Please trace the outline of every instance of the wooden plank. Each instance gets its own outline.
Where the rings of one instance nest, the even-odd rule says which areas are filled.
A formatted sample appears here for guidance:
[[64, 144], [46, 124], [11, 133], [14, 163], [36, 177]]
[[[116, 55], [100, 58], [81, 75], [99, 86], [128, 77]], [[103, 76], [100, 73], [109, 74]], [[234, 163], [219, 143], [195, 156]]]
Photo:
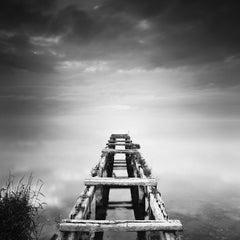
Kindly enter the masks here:
[[132, 209], [132, 201], [110, 201], [108, 204], [108, 208], [113, 207], [117, 207], [115, 208], [120, 207], [131, 207]]
[[113, 139], [120, 138], [129, 138], [131, 137], [127, 134], [111, 134], [110, 138], [115, 138]]
[[127, 166], [125, 161], [125, 163], [123, 162], [121, 163], [114, 163], [113, 167], [114, 166], [122, 166], [126, 167]]
[[118, 201], [120, 202], [109, 202], [108, 205], [108, 209], [124, 208], [127, 209], [133, 209], [132, 203], [130, 202], [122, 202]]
[[126, 169], [127, 165], [125, 164], [114, 164], [113, 167], [125, 167]]
[[144, 179], [140, 178], [116, 178], [106, 177], [108, 178], [92, 177], [94, 178], [85, 179], [84, 184], [88, 186], [106, 185], [111, 186], [156, 186], [157, 184], [157, 183], [156, 179], [152, 178], [148, 178]]
[[105, 154], [109, 153], [113, 153], [115, 154], [119, 153], [122, 154], [120, 153], [125, 154], [133, 154], [137, 152], [139, 152], [135, 149], [112, 149], [106, 148], [102, 150], [103, 155], [105, 152]]
[[108, 140], [109, 143], [132, 143], [132, 141], [130, 140], [125, 140], [127, 139], [123, 140], [115, 139], [117, 140]]
[[122, 162], [126, 163], [126, 159], [114, 159], [114, 162]]
[[130, 143], [107, 143], [108, 146], [132, 146], [132, 144]]
[[63, 232], [70, 232], [87, 231], [92, 232], [115, 231], [117, 232], [122, 231], [127, 232], [144, 231], [182, 231], [183, 228], [181, 222], [178, 220], [170, 220], [166, 221], [158, 220], [71, 220], [65, 219], [60, 225], [60, 231]]
[[162, 212], [161, 209], [160, 209], [155, 197], [154, 196], [151, 192], [149, 195], [149, 203], [150, 207], [155, 219], [160, 220], [164, 220], [165, 218], [165, 217]]
[[117, 167], [115, 168], [114, 166], [114, 171], [122, 171], [126, 170], [126, 167]]
[[86, 218], [88, 213], [90, 209], [90, 205], [94, 195], [95, 189], [94, 185], [89, 187], [85, 187], [85, 188], [80, 196], [77, 200], [69, 215], [69, 216], [72, 220], [73, 218], [78, 219], [84, 219]]

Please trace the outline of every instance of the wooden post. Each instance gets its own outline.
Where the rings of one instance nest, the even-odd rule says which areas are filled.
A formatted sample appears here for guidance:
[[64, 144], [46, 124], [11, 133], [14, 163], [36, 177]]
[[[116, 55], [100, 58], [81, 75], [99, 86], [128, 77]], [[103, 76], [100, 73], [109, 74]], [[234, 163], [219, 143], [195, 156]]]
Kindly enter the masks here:
[[[95, 199], [96, 202], [95, 215], [96, 213], [95, 218], [97, 220], [106, 220], [108, 202], [109, 198], [109, 186], [103, 186], [99, 185], [101, 186], [96, 186]], [[112, 177], [113, 170], [114, 154], [112, 153], [108, 153], [106, 156], [106, 163], [103, 170], [102, 174], [98, 177]], [[102, 240], [103, 236], [103, 232], [96, 232], [94, 238], [96, 240]]]
[[[145, 218], [145, 198], [144, 187], [142, 186], [134, 186], [129, 190], [131, 190], [131, 194], [133, 207], [134, 211], [135, 219], [138, 220], [144, 220]], [[128, 175], [130, 177], [136, 177], [137, 179], [137, 172], [134, 166], [133, 161], [133, 156], [129, 154], [126, 154], [126, 158]], [[138, 240], [145, 240], [145, 232], [137, 232], [138, 238]]]

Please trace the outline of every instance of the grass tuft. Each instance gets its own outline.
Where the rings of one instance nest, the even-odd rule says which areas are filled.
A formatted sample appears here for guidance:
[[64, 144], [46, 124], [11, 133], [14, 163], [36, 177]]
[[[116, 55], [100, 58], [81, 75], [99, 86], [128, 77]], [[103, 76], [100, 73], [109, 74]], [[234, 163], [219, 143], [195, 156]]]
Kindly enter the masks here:
[[44, 203], [42, 203], [40, 199], [43, 195], [41, 191], [43, 184], [41, 180], [38, 180], [34, 185], [32, 174], [27, 178], [23, 177], [19, 180], [17, 184], [14, 184], [14, 176], [10, 174], [6, 184], [1, 188], [0, 193], [0, 240], [35, 240], [39, 239], [40, 235], [43, 225], [40, 221], [40, 211], [43, 207]]

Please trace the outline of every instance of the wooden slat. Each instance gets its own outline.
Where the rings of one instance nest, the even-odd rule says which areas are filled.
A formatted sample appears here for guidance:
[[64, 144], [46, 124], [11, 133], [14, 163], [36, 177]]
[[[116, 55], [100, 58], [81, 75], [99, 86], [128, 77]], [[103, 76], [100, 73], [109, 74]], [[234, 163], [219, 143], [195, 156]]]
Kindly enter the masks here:
[[126, 163], [126, 160], [124, 159], [114, 159], [114, 163]]
[[130, 140], [125, 140], [127, 139], [123, 140], [115, 139], [117, 140], [108, 140], [109, 143], [132, 143], [132, 141]]
[[124, 208], [129, 209], [133, 209], [132, 202], [126, 202], [128, 201], [123, 202], [119, 201], [117, 203], [117, 201], [115, 202], [109, 202], [108, 205], [108, 209]]
[[182, 225], [179, 220], [159, 221], [161, 220], [64, 220], [60, 225], [60, 231], [63, 232], [68, 232], [85, 231], [94, 232], [111, 231], [115, 231], [117, 232], [122, 231], [126, 232], [137, 231], [182, 231]]
[[117, 170], [115, 171], [120, 170], [126, 170], [126, 167], [121, 167], [117, 166], [119, 167], [114, 167], [114, 170]]
[[126, 162], [116, 162], [118, 163], [114, 163], [113, 166], [126, 166]]
[[111, 134], [110, 138], [129, 138], [131, 137], [127, 134]]
[[133, 206], [132, 201], [109, 201], [108, 208], [108, 209], [123, 208], [129, 209], [133, 209]]
[[132, 144], [130, 143], [109, 143], [106, 145], [111, 146], [132, 146]]
[[113, 167], [126, 167], [128, 165], [124, 164], [114, 164]]
[[152, 178], [143, 179], [141, 178], [113, 178], [109, 177], [105, 178], [94, 177], [92, 178], [86, 179], [84, 182], [85, 185], [90, 186], [104, 185], [115, 186], [156, 186], [157, 184], [157, 183], [156, 179]]
[[113, 153], [117, 154], [117, 153], [132, 154], [137, 152], [137, 150], [135, 149], [112, 149], [106, 148], [102, 150], [102, 153]]

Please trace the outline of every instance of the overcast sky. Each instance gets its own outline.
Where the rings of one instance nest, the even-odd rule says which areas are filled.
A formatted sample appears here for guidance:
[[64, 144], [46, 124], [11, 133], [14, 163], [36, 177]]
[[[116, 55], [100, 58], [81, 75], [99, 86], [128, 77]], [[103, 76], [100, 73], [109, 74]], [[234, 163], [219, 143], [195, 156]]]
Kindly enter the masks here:
[[63, 200], [62, 192], [67, 191], [72, 199], [82, 187], [82, 180], [99, 159], [100, 153], [111, 133], [130, 133], [134, 141], [141, 144], [143, 154], [155, 175], [162, 179], [162, 183], [170, 184], [170, 179], [188, 180], [195, 176], [197, 185], [204, 178], [208, 177], [221, 184], [240, 184], [240, 179], [238, 171], [240, 167], [239, 139], [240, 135], [240, 13], [239, 5], [233, 0], [213, 0], [207, 1], [191, 0], [22, 0], [5, 0], [0, 3], [0, 157], [1, 164], [0, 173], [1, 182], [6, 178], [9, 170], [17, 177], [31, 171], [45, 182], [45, 192], [49, 204], [61, 205]]

